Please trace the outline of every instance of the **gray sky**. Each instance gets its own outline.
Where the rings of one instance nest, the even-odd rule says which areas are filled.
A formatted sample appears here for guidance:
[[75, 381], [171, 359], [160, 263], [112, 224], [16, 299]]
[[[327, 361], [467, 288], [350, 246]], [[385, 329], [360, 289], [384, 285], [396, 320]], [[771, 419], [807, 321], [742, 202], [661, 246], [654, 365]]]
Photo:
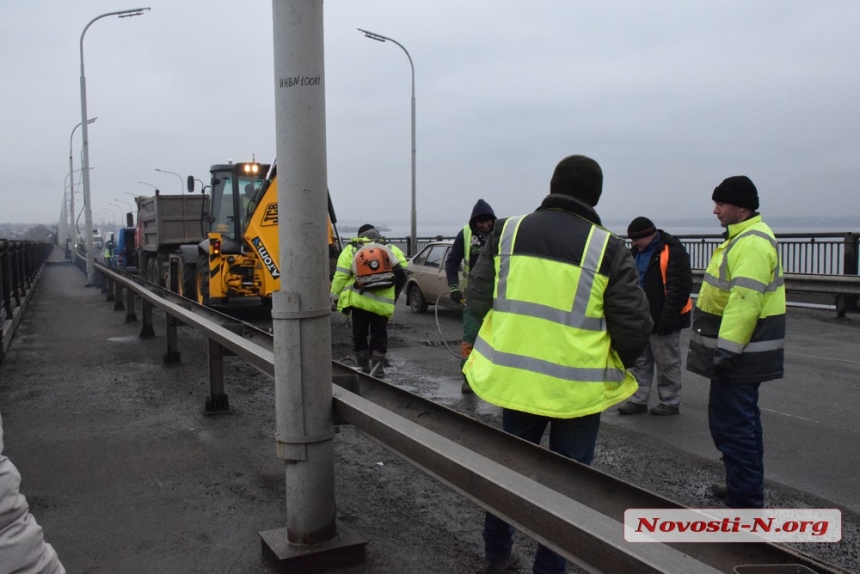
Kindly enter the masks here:
[[[478, 1], [329, 0], [325, 5], [325, 26], [328, 183], [340, 220], [410, 220], [410, 67], [404, 52], [394, 44], [370, 41], [355, 29], [364, 28], [396, 39], [408, 49], [415, 64], [417, 107], [417, 203], [419, 235], [433, 233], [432, 221], [466, 220], [477, 198], [487, 199], [500, 217], [533, 210], [547, 191], [552, 168], [564, 156], [578, 152], [595, 158], [604, 168], [604, 193], [597, 210], [605, 220], [628, 220], [643, 214], [655, 220], [710, 216], [710, 192], [725, 176], [748, 174], [759, 188], [764, 215], [859, 215], [860, 98], [858, 94], [860, 50], [860, 2], [782, 0], [607, 2], [602, 0]], [[140, 3], [99, 0], [1, 0], [0, 5], [0, 66], [4, 87], [0, 92], [1, 222], [57, 222], [68, 169], [70, 131], [81, 119], [79, 38], [86, 23], [102, 13], [149, 5], [153, 10], [138, 18], [103, 18], [88, 28], [84, 45], [89, 116], [99, 119], [89, 127], [93, 209], [154, 191], [143, 180], [170, 194], [180, 192], [180, 178], [154, 168], [207, 179], [209, 164], [256, 159], [267, 162], [275, 156], [272, 3], [258, 0], [144, 0]], [[382, 218], [367, 200], [380, 198], [391, 211]], [[75, 168], [80, 168], [80, 128], [73, 141]]]

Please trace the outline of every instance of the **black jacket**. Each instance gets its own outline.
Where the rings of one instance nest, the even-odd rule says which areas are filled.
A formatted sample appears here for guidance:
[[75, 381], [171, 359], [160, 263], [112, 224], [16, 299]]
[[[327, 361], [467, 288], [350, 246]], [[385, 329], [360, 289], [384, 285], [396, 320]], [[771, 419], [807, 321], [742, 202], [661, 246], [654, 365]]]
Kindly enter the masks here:
[[[487, 237], [481, 234], [475, 226], [476, 219], [487, 216], [496, 219], [493, 209], [485, 200], [479, 199], [473, 208], [469, 221], [469, 225], [472, 231], [472, 245], [470, 249], [470, 261], [467, 262], [470, 269], [474, 267], [486, 243]], [[459, 267], [465, 256], [465, 237], [464, 232], [462, 228], [458, 233], [444, 263], [447, 279], [449, 286], [459, 286]]]
[[[682, 314], [681, 311], [688, 301], [692, 290], [692, 275], [689, 255], [678, 239], [662, 230], [658, 230], [659, 238], [650, 258], [645, 274], [643, 288], [649, 303], [655, 333], [666, 334], [672, 331], [679, 330], [690, 326], [691, 309]], [[669, 259], [666, 276], [668, 285], [664, 287], [660, 264], [660, 257], [665, 245], [669, 245]], [[635, 258], [639, 250], [634, 246], [631, 250]]]
[[[633, 258], [621, 239], [611, 234], [604, 259], [599, 272], [607, 277], [608, 281], [604, 294], [604, 314], [608, 334], [625, 367], [631, 367], [644, 349], [653, 326], [646, 299], [638, 284], [638, 275]], [[551, 194], [546, 197], [529, 222], [529, 231], [521, 229], [516, 242], [528, 250], [530, 246], [542, 246], [541, 251], [575, 237], [574, 243], [583, 249], [592, 225], [600, 225], [600, 219], [592, 208], [570, 196], [558, 194]], [[482, 320], [492, 307], [495, 282], [494, 258], [499, 253], [499, 241], [505, 220], [497, 220], [486, 247], [471, 271], [466, 291], [469, 313]], [[571, 289], [570, 285], [545, 285], [545, 289]], [[567, 250], [568, 243], [557, 249], [561, 252]]]

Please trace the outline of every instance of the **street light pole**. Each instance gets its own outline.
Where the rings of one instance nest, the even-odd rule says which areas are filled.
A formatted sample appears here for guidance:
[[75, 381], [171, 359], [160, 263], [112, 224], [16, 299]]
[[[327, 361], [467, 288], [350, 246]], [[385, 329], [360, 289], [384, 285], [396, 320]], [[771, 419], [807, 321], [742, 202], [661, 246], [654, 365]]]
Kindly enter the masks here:
[[180, 182], [180, 193], [181, 195], [184, 191], [184, 185], [185, 183], [182, 177], [182, 176], [177, 173], [157, 168], [155, 168], [155, 171], [175, 175], [179, 178]]
[[[73, 137], [76, 129], [82, 125], [82, 123], [78, 123], [71, 132], [70, 137], [70, 150], [69, 161], [70, 169], [69, 176], [71, 184], [73, 184], [73, 175], [74, 171], [73, 166]], [[71, 194], [69, 199], [70, 221], [70, 231], [75, 228], [74, 217], [74, 194]], [[98, 117], [95, 117], [86, 121], [87, 125], [96, 121]], [[72, 241], [76, 241], [76, 237], [72, 240]]]
[[415, 86], [415, 74], [414, 65], [411, 56], [404, 46], [392, 38], [388, 37], [361, 29], [357, 29], [367, 37], [374, 40], [382, 42], [390, 41], [400, 47], [407, 56], [410, 64], [412, 76], [411, 115], [411, 216], [410, 242], [408, 255], [413, 255], [417, 253], [417, 232], [416, 191], [416, 109]]
[[[121, 209], [120, 227], [125, 227], [127, 223], [123, 217], [124, 216], [129, 213], [133, 213], [133, 209], [130, 203], [125, 201], [114, 198], [116, 203], [112, 203], [111, 205], [115, 205]], [[129, 211], [127, 212], [124, 211], [124, 207], [119, 202], [123, 203], [129, 207]]]
[[86, 97], [86, 81], [85, 76], [83, 43], [86, 32], [93, 23], [102, 18], [115, 15], [121, 18], [141, 15], [151, 9], [147, 7], [106, 13], [93, 18], [83, 29], [80, 39], [80, 76], [82, 140], [84, 196], [85, 214], [85, 221], [87, 237], [87, 285], [92, 286], [95, 282], [95, 274], [93, 246], [92, 214], [90, 192], [89, 167], [88, 132], [87, 127], [88, 119]]
[[157, 195], [159, 192], [159, 191], [158, 187], [153, 184], [139, 180], [138, 179], [137, 183], [149, 186], [155, 189]]

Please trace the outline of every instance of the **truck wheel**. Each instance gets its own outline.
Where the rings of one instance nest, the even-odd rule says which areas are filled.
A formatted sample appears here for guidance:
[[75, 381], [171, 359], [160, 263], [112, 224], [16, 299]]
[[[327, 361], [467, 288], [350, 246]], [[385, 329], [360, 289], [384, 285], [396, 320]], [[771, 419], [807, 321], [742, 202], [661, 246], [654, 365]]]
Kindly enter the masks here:
[[196, 300], [196, 284], [197, 280], [196, 275], [197, 262], [191, 261], [186, 261], [184, 257], [180, 255], [179, 265], [180, 269], [180, 279], [179, 283], [180, 291], [180, 295], [192, 300]]
[[208, 257], [203, 254], [198, 260], [195, 272], [196, 282], [196, 299], [198, 303], [205, 306], [209, 306], [209, 270]]

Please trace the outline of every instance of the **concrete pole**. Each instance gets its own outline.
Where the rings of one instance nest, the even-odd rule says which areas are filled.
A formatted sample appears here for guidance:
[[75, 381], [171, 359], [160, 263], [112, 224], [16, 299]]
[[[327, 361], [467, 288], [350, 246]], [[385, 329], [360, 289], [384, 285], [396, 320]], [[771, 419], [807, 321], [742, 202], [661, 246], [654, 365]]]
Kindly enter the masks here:
[[330, 540], [337, 536], [334, 479], [330, 305], [328, 289], [326, 140], [323, 23], [323, 0], [273, 0], [274, 53], [281, 288], [273, 297], [273, 318], [277, 456], [285, 461], [287, 525], [288, 541], [293, 544], [316, 544]]

